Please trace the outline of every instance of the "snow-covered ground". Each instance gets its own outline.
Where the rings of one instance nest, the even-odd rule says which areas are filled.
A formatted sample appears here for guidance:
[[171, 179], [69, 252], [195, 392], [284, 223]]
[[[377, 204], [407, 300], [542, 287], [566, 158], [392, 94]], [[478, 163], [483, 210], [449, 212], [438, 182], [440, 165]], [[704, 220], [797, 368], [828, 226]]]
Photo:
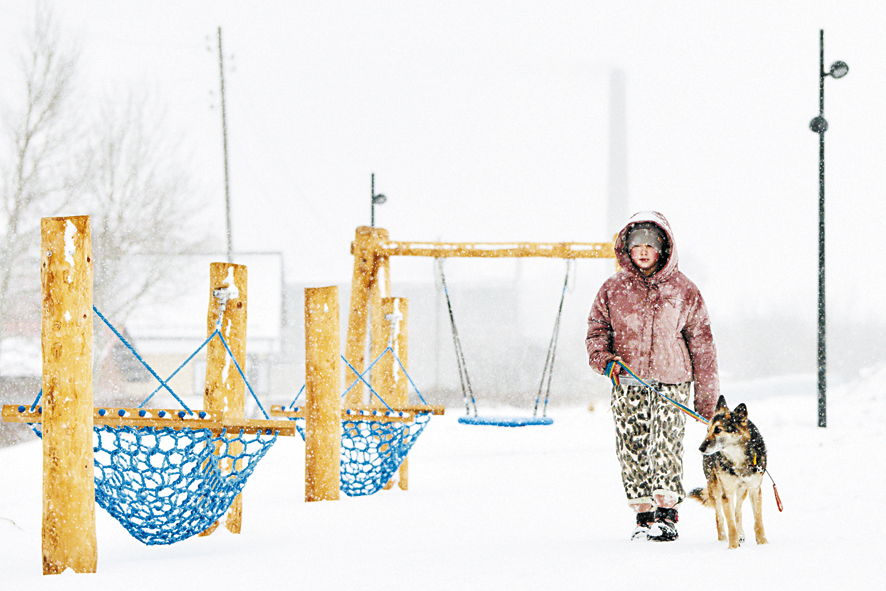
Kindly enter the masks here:
[[[40, 538], [41, 488], [40, 444], [36, 440], [0, 451], [0, 589], [89, 589], [95, 591], [158, 589], [255, 589], [272, 582], [287, 589], [664, 589], [869, 589], [883, 583], [886, 542], [878, 516], [886, 478], [879, 455], [886, 445], [886, 368], [879, 368], [860, 381], [831, 388], [827, 429], [817, 428], [815, 395], [809, 376], [755, 385], [724, 385], [730, 407], [744, 400], [768, 444], [770, 471], [778, 485], [785, 512], [778, 513], [768, 478], [765, 482], [764, 517], [770, 545], [758, 547], [752, 541], [732, 552], [716, 540], [713, 512], [690, 501], [681, 506], [678, 542], [666, 544], [627, 541], [634, 524], [620, 488], [610, 413], [604, 408], [553, 408], [554, 426], [517, 429], [460, 426], [456, 421], [459, 409], [433, 419], [410, 455], [410, 491], [381, 492], [375, 496], [309, 504], [303, 502], [303, 444], [300, 439], [280, 438], [246, 486], [243, 533], [236, 536], [221, 529], [211, 536], [164, 547], [141, 545], [101, 509], [97, 511], [98, 574], [42, 576]], [[688, 424], [685, 485], [689, 488], [703, 484], [697, 445], [703, 437], [702, 425]]]

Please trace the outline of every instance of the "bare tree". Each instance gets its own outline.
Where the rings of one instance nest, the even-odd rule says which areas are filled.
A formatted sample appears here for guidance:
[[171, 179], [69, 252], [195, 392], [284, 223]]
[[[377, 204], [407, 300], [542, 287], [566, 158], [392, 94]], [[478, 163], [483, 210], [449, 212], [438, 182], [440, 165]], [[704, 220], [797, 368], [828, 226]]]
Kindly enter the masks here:
[[47, 8], [41, 4], [37, 8], [34, 26], [27, 36], [25, 47], [20, 56], [20, 88], [23, 101], [3, 109], [0, 166], [0, 198], [2, 202], [0, 225], [0, 323], [0, 338], [17, 331], [16, 326], [33, 319], [39, 312], [39, 301], [34, 296], [39, 290], [38, 254], [40, 217], [57, 213], [65, 204], [76, 181], [76, 167], [71, 159], [72, 145], [78, 141], [78, 117], [70, 110], [77, 52], [72, 46], [64, 44], [59, 30]]
[[148, 99], [130, 94], [123, 99], [107, 101], [97, 117], [102, 124], [91, 139], [89, 154], [89, 174], [78, 207], [91, 215], [95, 264], [95, 299], [110, 317], [125, 319], [138, 303], [157, 285], [165, 285], [174, 290], [176, 275], [176, 256], [201, 250], [207, 243], [206, 231], [198, 227], [203, 205], [193, 191], [180, 145], [166, 126], [163, 110]]
[[[207, 242], [206, 231], [198, 226], [203, 206], [193, 191], [180, 146], [166, 126], [163, 110], [148, 99], [129, 94], [121, 100], [108, 100], [98, 114], [98, 121], [102, 122], [90, 139], [87, 180], [76, 207], [91, 216], [94, 260], [94, 301], [103, 314], [122, 329], [128, 315], [152, 293], [162, 292], [171, 298], [176, 294], [180, 270], [176, 260], [179, 255], [202, 250]], [[96, 330], [96, 373], [107, 376], [108, 365], [118, 362], [120, 345], [108, 330]], [[119, 389], [113, 380], [101, 380], [103, 389], [123, 403]], [[124, 377], [144, 375], [137, 372]]]
[[[21, 54], [21, 102], [3, 109], [0, 153], [0, 341], [17, 333], [39, 338], [39, 269], [40, 217], [57, 215], [91, 215], [95, 269], [94, 301], [109, 319], [122, 326], [130, 313], [158, 286], [168, 286], [168, 293], [174, 293], [177, 269], [174, 259], [178, 255], [203, 249], [208, 241], [201, 204], [193, 188], [180, 144], [165, 122], [163, 109], [147, 98], [138, 98], [131, 92], [106, 99], [100, 109], [91, 115], [77, 108], [84, 103], [74, 98], [74, 80], [78, 53], [72, 44], [65, 44], [60, 31], [49, 10], [42, 3], [37, 7], [35, 23]], [[108, 331], [96, 331], [96, 371], [100, 373], [113, 356]]]
[[[18, 61], [17, 77], [6, 76], [7, 97], [21, 97], [0, 106], [0, 349], [7, 375], [0, 376], [0, 401], [16, 402], [33, 399], [39, 388], [40, 377], [29, 375], [28, 367], [39, 366], [39, 339], [34, 343], [33, 334], [39, 335], [40, 303], [39, 245], [41, 217], [54, 214], [63, 207], [76, 180], [70, 160], [70, 147], [78, 141], [78, 117], [71, 113], [77, 51], [71, 44], [66, 44], [47, 7], [41, 3], [37, 8], [33, 27], [27, 32]], [[0, 445], [14, 442], [28, 436], [24, 426], [0, 423]]]

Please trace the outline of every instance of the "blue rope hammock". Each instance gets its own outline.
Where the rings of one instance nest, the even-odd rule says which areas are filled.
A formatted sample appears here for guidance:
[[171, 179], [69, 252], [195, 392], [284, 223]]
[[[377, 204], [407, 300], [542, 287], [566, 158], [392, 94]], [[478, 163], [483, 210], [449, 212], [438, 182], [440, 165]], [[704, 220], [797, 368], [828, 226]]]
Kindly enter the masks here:
[[[349, 496], [371, 495], [380, 490], [390, 481], [429, 422], [433, 413], [420, 410], [407, 413], [394, 411], [377, 392], [365, 377], [384, 356], [390, 353], [423, 404], [428, 405], [397, 355], [390, 345], [376, 358], [361, 375], [343, 355], [341, 359], [357, 377], [343, 393], [342, 398], [361, 381], [384, 406], [387, 410], [363, 411], [348, 411], [348, 417], [342, 421], [340, 472], [340, 490]], [[291, 418], [296, 424], [297, 430], [304, 440], [305, 418]], [[304, 385], [288, 408], [297, 411], [295, 403], [305, 389]]]
[[[148, 545], [171, 544], [201, 533], [224, 515], [261, 459], [276, 442], [277, 434], [268, 432], [252, 434], [222, 432], [214, 434], [210, 429], [94, 425], [95, 498], [97, 503], [122, 524], [135, 538]], [[215, 337], [220, 339], [263, 414], [267, 416], [218, 327], [206, 341], [166, 381], [160, 377], [95, 307], [94, 311], [161, 385], [140, 405], [141, 409], [161, 388], [166, 390], [185, 408], [178, 416], [195, 415], [167, 383]], [[36, 434], [42, 438], [42, 424], [28, 423]], [[30, 408], [43, 412], [37, 405], [42, 395], [42, 389]], [[148, 416], [152, 411], [140, 410], [139, 416]], [[24, 412], [28, 407], [21, 405], [18, 412]], [[165, 410], [157, 415], [162, 418]]]
[[[382, 489], [393, 477], [430, 420], [431, 413], [417, 413], [415, 418], [402, 421], [382, 422], [370, 416], [356, 414], [351, 418], [342, 421], [341, 455], [340, 464], [340, 490], [350, 497], [371, 495]], [[305, 419], [295, 418], [296, 428], [304, 440]]]
[[[225, 431], [215, 436], [209, 429], [185, 429], [96, 425], [94, 431], [95, 500], [135, 538], [147, 545], [165, 545], [178, 542], [203, 532], [224, 515], [261, 459], [276, 441], [277, 435], [251, 434], [228, 435]], [[29, 424], [37, 435], [43, 437], [39, 424]]]

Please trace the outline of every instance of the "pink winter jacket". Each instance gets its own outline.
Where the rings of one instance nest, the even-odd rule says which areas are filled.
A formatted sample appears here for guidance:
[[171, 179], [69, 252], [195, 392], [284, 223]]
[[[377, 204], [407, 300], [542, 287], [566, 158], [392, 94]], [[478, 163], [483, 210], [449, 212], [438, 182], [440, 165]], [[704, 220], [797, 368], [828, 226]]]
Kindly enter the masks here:
[[[698, 288], [678, 270], [678, 259], [674, 238], [667, 220], [658, 212], [641, 212], [633, 216], [619, 233], [614, 246], [617, 260], [622, 270], [604, 282], [596, 297], [589, 315], [586, 343], [590, 366], [598, 373], [603, 373], [609, 361], [618, 355], [640, 378], [671, 384], [695, 381], [695, 410], [707, 418], [711, 418], [719, 393], [717, 357], [706, 306]], [[665, 232], [670, 246], [661, 256], [667, 260], [651, 277], [644, 277], [632, 262], [626, 246], [627, 230], [633, 223], [654, 222]]]

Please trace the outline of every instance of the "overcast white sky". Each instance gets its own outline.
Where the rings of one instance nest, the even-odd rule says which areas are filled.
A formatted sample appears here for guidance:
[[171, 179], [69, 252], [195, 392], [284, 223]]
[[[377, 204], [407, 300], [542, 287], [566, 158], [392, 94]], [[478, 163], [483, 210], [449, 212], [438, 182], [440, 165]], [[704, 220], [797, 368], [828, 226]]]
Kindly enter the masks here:
[[[699, 284], [715, 315], [770, 309], [815, 318], [817, 265], [818, 137], [807, 128], [818, 109], [818, 34], [824, 27], [826, 66], [839, 58], [851, 66], [847, 78], [826, 81], [829, 311], [834, 315], [883, 319], [881, 292], [886, 285], [878, 262], [878, 229], [862, 221], [884, 219], [886, 143], [883, 90], [886, 86], [886, 8], [876, 1], [759, 2], [413, 1], [358, 2], [57, 0], [53, 6], [67, 34], [82, 43], [81, 89], [95, 101], [122, 88], [145, 88], [163, 101], [193, 154], [193, 175], [218, 204], [206, 218], [223, 240], [224, 222], [217, 27], [222, 26], [225, 55], [234, 243], [238, 251], [283, 251], [289, 281], [347, 282], [353, 265], [348, 249], [357, 225], [369, 225], [370, 173], [389, 202], [376, 209], [376, 223], [401, 240], [606, 241], [609, 72], [621, 68], [626, 76], [630, 210], [657, 209], [669, 218], [677, 235], [683, 270]], [[33, 14], [32, 1], [0, 3], [0, 69], [6, 82], [15, 75], [9, 55]]]

